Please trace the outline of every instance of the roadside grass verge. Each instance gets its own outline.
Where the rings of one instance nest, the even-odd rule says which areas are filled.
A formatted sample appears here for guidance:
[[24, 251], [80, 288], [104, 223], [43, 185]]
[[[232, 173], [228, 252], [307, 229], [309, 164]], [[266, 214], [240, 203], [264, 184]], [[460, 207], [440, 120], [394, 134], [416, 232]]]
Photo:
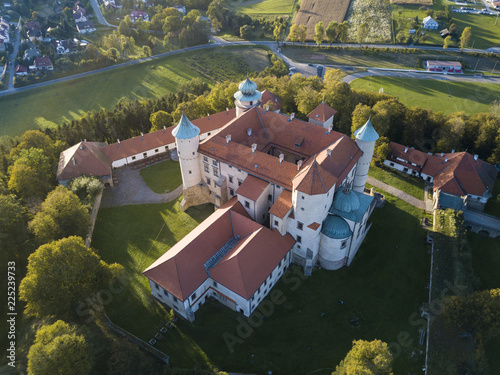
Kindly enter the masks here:
[[[160, 96], [176, 90], [177, 85], [197, 77], [212, 85], [218, 80], [239, 79], [249, 71], [254, 71], [269, 63], [266, 48], [238, 47], [225, 47], [207, 51], [194, 51], [92, 75], [85, 77], [5, 96], [0, 98], [0, 135], [18, 135], [27, 130], [56, 126], [64, 122], [79, 118], [88, 111], [103, 108], [111, 109], [121, 97], [125, 97], [131, 100], [141, 100]], [[200, 69], [200, 58], [205, 62], [205, 69]], [[250, 52], [254, 58], [246, 60]]]
[[141, 169], [140, 174], [150, 189], [156, 193], [161, 194], [170, 192], [174, 190], [182, 184], [182, 178], [180, 170], [179, 163], [172, 160], [167, 160]]
[[424, 180], [414, 177], [413, 177], [401, 172], [387, 168], [381, 167], [371, 166], [369, 170], [369, 176], [374, 178], [405, 192], [420, 200], [424, 200]]
[[418, 106], [424, 108], [432, 108], [435, 112], [442, 111], [446, 114], [462, 111], [471, 114], [490, 111], [490, 107], [493, 101], [500, 99], [500, 85], [495, 84], [432, 80], [424, 79], [417, 79], [394, 77], [364, 77], [353, 81], [350, 86], [356, 90], [362, 90], [378, 92], [382, 88], [384, 93], [397, 97], [401, 102], [407, 106]]
[[[262, 373], [269, 371], [291, 374], [303, 374], [321, 368], [328, 368], [327, 374], [342, 360], [350, 349], [354, 339], [380, 339], [392, 344], [396, 351], [395, 373], [417, 372], [422, 368], [423, 360], [418, 343], [418, 329], [411, 317], [419, 317], [419, 307], [426, 300], [429, 262], [424, 230], [418, 225], [423, 212], [390, 195], [386, 195], [386, 205], [381, 209], [376, 209], [371, 218], [373, 226], [350, 268], [336, 271], [315, 270], [311, 278], [304, 277], [301, 267], [292, 266], [290, 272], [273, 288], [283, 293], [284, 303], [273, 305], [273, 311], [240, 342], [228, 346], [223, 336], [229, 334], [236, 336], [239, 325], [249, 320], [216, 302], [207, 303], [196, 314], [195, 322], [191, 323], [181, 320], [156, 346], [170, 356], [172, 365], [176, 367], [218, 368], [228, 371]], [[165, 319], [167, 312], [153, 301], [146, 278], [140, 273], [211, 213], [211, 207], [195, 208], [181, 213], [178, 200], [167, 204], [131, 206], [104, 209], [100, 211], [92, 244], [105, 261], [122, 263], [129, 278], [128, 286], [106, 306], [106, 312], [116, 324], [147, 341], [158, 331]], [[411, 343], [406, 346], [398, 344], [401, 333], [408, 333]], [[360, 320], [359, 328], [349, 322], [353, 318]], [[258, 312], [254, 319], [261, 317]]]

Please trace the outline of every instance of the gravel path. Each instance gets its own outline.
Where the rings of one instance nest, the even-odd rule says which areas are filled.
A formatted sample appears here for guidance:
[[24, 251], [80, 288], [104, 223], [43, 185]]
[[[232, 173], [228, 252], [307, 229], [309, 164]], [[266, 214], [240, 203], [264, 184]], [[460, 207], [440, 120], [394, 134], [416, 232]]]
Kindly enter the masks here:
[[169, 202], [179, 197], [182, 193], [182, 185], [171, 192], [163, 194], [159, 194], [152, 191], [147, 185], [140, 174], [140, 170], [126, 166], [115, 170], [114, 176], [118, 178], [118, 185], [105, 189], [102, 200], [101, 207], [113, 207], [138, 204], [164, 203]]
[[373, 178], [369, 176], [367, 178], [367, 183], [368, 183], [401, 199], [415, 207], [421, 209], [425, 210], [426, 206], [425, 202], [414, 197], [404, 192], [385, 183]]

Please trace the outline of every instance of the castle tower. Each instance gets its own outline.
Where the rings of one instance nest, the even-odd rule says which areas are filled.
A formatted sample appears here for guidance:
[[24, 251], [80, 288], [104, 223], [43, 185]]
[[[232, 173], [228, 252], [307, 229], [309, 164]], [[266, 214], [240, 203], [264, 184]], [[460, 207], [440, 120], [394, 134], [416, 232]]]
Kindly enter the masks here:
[[247, 77], [246, 80], [239, 84], [239, 90], [234, 94], [236, 110], [236, 116], [239, 116], [245, 112], [253, 107], [259, 106], [262, 93], [257, 90], [257, 85]]
[[379, 136], [372, 124], [370, 118], [366, 123], [354, 133], [356, 143], [363, 153], [361, 157], [358, 161], [352, 190], [363, 193], [366, 182], [371, 161], [373, 157], [375, 142], [379, 137]]
[[190, 122], [186, 115], [183, 113], [178, 125], [172, 130], [172, 135], [175, 137], [180, 165], [184, 190], [196, 185], [202, 180], [201, 171], [198, 159], [198, 155], [199, 137], [200, 129]]

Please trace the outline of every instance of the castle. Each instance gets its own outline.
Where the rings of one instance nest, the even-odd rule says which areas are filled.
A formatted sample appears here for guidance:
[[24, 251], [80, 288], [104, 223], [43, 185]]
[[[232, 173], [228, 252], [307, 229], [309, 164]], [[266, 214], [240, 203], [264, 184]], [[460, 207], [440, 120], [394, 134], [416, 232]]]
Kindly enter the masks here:
[[334, 270], [350, 265], [370, 227], [368, 220], [375, 206], [374, 197], [364, 192], [369, 167], [378, 135], [369, 121], [355, 133], [355, 140], [332, 130], [331, 124], [335, 111], [323, 102], [309, 116], [311, 121], [307, 122], [262, 108], [262, 93], [257, 90], [257, 85], [248, 78], [239, 85], [239, 91], [234, 95], [236, 111], [219, 129], [200, 141], [200, 129], [183, 114], [178, 124], [172, 131], [180, 164], [184, 191], [183, 208], [209, 202], [218, 208], [213, 214], [144, 271], [149, 280], [153, 296], [188, 320], [194, 320], [194, 314], [209, 297], [213, 297], [234, 310], [249, 316], [272, 288], [292, 262], [302, 266], [306, 275], [310, 275], [314, 266], [318, 264], [325, 269]]

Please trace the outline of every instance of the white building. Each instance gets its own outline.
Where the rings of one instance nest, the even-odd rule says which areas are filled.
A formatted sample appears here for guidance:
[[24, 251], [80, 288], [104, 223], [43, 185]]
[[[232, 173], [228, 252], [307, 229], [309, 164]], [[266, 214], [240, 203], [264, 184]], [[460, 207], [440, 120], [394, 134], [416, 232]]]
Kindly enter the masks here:
[[430, 72], [436, 72], [448, 74], [462, 74], [462, 67], [460, 62], [456, 61], [444, 61], [426, 60], [426, 70]]
[[427, 30], [437, 30], [439, 27], [439, 23], [433, 19], [432, 18], [431, 16], [428, 16], [424, 18], [422, 24], [422, 28], [426, 29]]
[[247, 78], [239, 87], [239, 91], [235, 94], [236, 118], [229, 121], [213, 134], [202, 140], [198, 137], [201, 132], [184, 114], [172, 133], [175, 137], [184, 187], [183, 208], [212, 201], [219, 209], [143, 272], [149, 280], [153, 295], [161, 302], [173, 309], [186, 319], [193, 320], [195, 311], [211, 296], [248, 317], [291, 263], [302, 265], [305, 275], [310, 275], [313, 267], [318, 263], [324, 268], [333, 270], [350, 265], [370, 226], [368, 219], [374, 207], [374, 198], [363, 191], [377, 135], [370, 121], [355, 133], [355, 141], [343, 134], [329, 130], [323, 127], [259, 108], [261, 94], [254, 83]]

